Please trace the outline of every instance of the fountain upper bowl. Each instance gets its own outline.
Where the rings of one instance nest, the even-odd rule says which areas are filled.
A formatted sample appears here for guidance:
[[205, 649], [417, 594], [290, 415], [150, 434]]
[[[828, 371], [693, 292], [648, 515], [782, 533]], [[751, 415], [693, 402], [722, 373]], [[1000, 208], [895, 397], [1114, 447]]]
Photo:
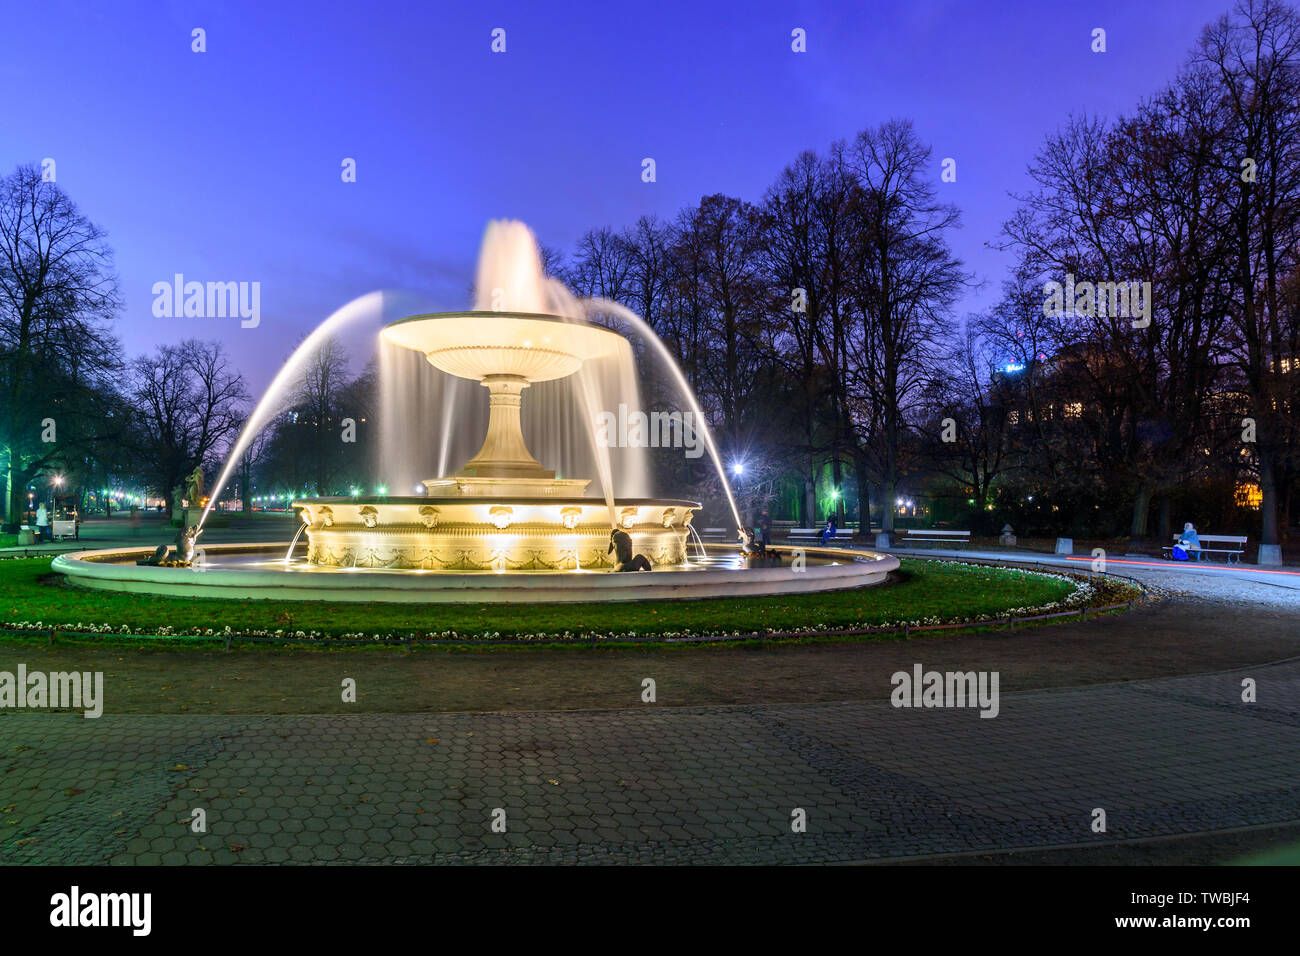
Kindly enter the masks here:
[[381, 332], [384, 341], [423, 353], [431, 364], [448, 374], [479, 381], [496, 376], [517, 377], [533, 384], [574, 375], [584, 362], [616, 355], [626, 341], [620, 334], [603, 327], [549, 315], [485, 311], [420, 314], [389, 323]]

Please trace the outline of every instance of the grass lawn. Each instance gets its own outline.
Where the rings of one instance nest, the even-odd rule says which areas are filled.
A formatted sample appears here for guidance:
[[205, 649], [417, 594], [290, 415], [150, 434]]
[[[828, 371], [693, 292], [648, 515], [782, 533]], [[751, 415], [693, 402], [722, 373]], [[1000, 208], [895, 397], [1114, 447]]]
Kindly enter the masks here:
[[361, 604], [259, 600], [242, 602], [124, 594], [75, 588], [51, 572], [48, 558], [0, 561], [0, 624], [41, 623], [45, 625], [126, 625], [131, 632], [148, 634], [166, 626], [177, 631], [230, 628], [245, 633], [306, 632], [328, 637], [356, 633], [417, 637], [452, 632], [465, 637], [582, 634], [586, 633], [655, 635], [668, 633], [719, 634], [865, 627], [903, 622], [964, 620], [1063, 601], [1075, 588], [1068, 580], [994, 568], [906, 559], [891, 584], [824, 594], [704, 600], [521, 606]]

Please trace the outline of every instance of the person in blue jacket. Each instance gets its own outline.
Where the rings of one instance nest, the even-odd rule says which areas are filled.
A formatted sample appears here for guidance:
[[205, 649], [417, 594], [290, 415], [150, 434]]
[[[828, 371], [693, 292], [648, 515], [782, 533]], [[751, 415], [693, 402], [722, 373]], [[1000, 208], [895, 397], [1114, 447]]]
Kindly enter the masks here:
[[828, 518], [821, 535], [820, 541], [822, 546], [826, 546], [829, 540], [832, 544], [835, 539], [837, 531], [834, 515], [828, 516]]
[[1191, 522], [1187, 522], [1177, 544], [1185, 553], [1187, 557], [1194, 558], [1199, 560], [1201, 548], [1199, 537], [1194, 526]]

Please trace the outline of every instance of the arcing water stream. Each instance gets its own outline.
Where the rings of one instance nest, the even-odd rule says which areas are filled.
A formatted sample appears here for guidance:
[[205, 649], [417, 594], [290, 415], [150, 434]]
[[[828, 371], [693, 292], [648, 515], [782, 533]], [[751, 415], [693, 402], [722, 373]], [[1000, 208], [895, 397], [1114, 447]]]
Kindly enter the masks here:
[[200, 529], [248, 446], [256, 436], [282, 409], [283, 403], [301, 378], [306, 360], [321, 348], [323, 344], [352, 324], [363, 319], [378, 321], [382, 318], [383, 296], [381, 292], [372, 292], [351, 301], [322, 322], [295, 350], [274, 378], [241, 431], [216, 482], [210, 491], [208, 504], [204, 508], [198, 522]]

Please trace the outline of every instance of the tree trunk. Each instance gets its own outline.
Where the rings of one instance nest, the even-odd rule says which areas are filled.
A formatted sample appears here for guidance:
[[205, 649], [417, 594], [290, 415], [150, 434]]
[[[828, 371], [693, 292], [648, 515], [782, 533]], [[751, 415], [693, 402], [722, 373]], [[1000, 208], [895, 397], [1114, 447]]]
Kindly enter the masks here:
[[819, 524], [816, 515], [815, 476], [815, 467], [810, 459], [808, 466], [808, 471], [804, 481], [804, 501], [803, 505], [804, 511], [803, 520], [806, 527], [815, 527]]
[[837, 453], [832, 460], [832, 487], [836, 521], [836, 526], [842, 528], [845, 523], [844, 517], [845, 507], [843, 492], [842, 463]]
[[1130, 530], [1129, 551], [1137, 551], [1144, 546], [1148, 528], [1148, 516], [1152, 495], [1152, 490], [1149, 484], [1144, 481], [1140, 486], [1135, 497]]
[[20, 523], [21, 512], [16, 506], [12, 460], [6, 471], [5, 491], [6, 497], [5, 516], [5, 531], [17, 531]]
[[1291, 527], [1291, 519], [1294, 494], [1294, 475], [1289, 470], [1281, 486], [1286, 490], [1281, 494], [1282, 512], [1280, 518], [1280, 531], [1286, 530]]
[[1171, 497], [1167, 494], [1160, 497], [1158, 515], [1158, 538], [1162, 545], [1168, 543], [1172, 538], [1171, 515]]
[[859, 538], [865, 539], [869, 536], [871, 527], [870, 494], [870, 484], [864, 459], [860, 456], [855, 459], [855, 469], [857, 478], [859, 521]]
[[1260, 487], [1261, 491], [1261, 545], [1276, 545], [1280, 544], [1278, 515], [1279, 511], [1275, 461], [1272, 450], [1261, 446], [1259, 452]]

